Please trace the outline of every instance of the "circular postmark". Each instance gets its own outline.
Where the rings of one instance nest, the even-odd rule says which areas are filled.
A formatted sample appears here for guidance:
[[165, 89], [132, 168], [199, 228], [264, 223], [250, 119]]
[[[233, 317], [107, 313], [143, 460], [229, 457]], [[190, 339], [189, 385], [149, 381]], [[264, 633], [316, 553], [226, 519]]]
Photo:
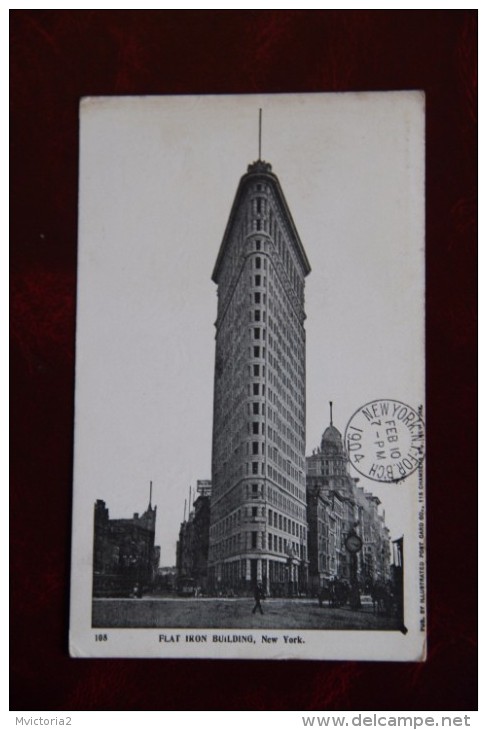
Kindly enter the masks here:
[[348, 422], [345, 433], [345, 446], [350, 463], [363, 476], [374, 481], [392, 483], [402, 481], [419, 468], [424, 457], [425, 445], [425, 432], [421, 406], [417, 411], [400, 401], [389, 399], [376, 399], [357, 409]]

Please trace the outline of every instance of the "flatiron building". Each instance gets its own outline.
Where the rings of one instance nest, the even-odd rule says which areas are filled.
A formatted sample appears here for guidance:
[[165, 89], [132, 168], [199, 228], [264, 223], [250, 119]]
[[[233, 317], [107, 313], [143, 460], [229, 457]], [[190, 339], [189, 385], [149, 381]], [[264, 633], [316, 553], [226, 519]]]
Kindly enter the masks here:
[[305, 436], [305, 334], [304, 285], [310, 266], [278, 179], [269, 163], [260, 160], [250, 165], [240, 181], [212, 275], [217, 288], [217, 304], [212, 455], [212, 486], [208, 572], [209, 584], [216, 592], [248, 592], [259, 582], [270, 595], [294, 595], [306, 589], [308, 560], [307, 543]]

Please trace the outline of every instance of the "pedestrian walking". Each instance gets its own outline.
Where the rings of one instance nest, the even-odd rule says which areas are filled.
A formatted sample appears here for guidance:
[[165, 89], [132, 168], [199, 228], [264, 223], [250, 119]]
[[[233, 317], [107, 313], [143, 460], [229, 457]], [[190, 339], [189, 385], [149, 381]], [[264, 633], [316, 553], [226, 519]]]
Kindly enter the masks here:
[[254, 607], [251, 613], [255, 615], [257, 608], [263, 616], [263, 612], [261, 604], [261, 600], [265, 598], [265, 595], [261, 584], [256, 584], [254, 593], [255, 603]]

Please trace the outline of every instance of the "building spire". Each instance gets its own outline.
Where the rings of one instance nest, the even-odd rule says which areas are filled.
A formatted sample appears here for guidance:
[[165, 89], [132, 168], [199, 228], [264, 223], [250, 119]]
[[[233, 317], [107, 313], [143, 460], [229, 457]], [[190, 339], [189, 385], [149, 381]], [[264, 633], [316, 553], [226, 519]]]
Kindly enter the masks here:
[[150, 481], [150, 491], [149, 506], [149, 510], [153, 509], [152, 508], [152, 481]]
[[260, 162], [261, 158], [261, 152], [262, 132], [262, 110], [260, 107], [259, 112], [259, 142], [258, 159]]
[[330, 426], [333, 426], [333, 402], [331, 401], [329, 402], [330, 410]]

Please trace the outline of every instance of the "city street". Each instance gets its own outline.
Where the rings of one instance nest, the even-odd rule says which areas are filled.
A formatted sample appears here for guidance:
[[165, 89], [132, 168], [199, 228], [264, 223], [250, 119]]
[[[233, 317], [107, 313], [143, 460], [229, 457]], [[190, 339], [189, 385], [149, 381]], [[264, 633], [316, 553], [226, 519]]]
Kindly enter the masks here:
[[98, 598], [93, 600], [93, 627], [148, 628], [201, 628], [288, 629], [359, 629], [396, 630], [401, 627], [397, 618], [373, 614], [371, 600], [364, 596], [362, 610], [352, 611], [349, 606], [338, 608], [320, 607], [316, 599], [297, 599], [271, 598], [262, 602], [264, 615], [252, 614], [254, 600], [250, 598], [156, 598], [148, 596], [141, 599], [131, 598]]

